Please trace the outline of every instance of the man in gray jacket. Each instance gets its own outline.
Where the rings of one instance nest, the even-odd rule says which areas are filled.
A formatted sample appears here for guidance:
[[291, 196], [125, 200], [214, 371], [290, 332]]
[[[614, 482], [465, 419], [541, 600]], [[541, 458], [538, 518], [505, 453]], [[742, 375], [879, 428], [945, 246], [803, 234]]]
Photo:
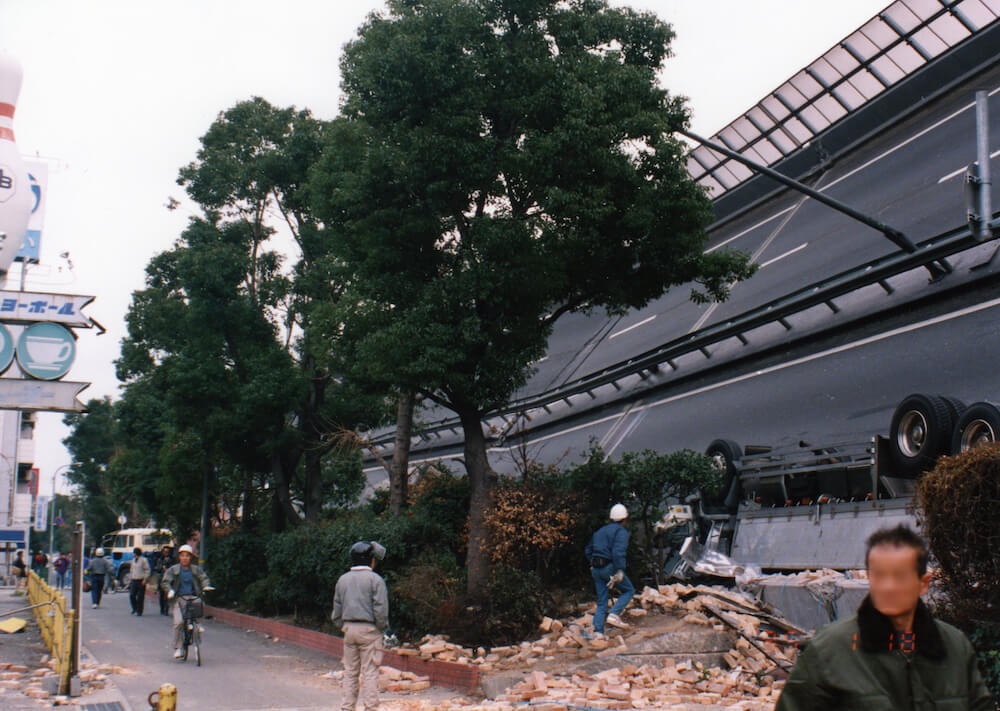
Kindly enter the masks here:
[[334, 624], [342, 628], [344, 635], [344, 654], [345, 692], [341, 710], [354, 711], [360, 691], [365, 710], [374, 711], [378, 706], [378, 666], [381, 660], [379, 651], [383, 633], [388, 627], [388, 601], [385, 580], [374, 571], [376, 557], [379, 561], [385, 557], [385, 548], [376, 542], [363, 541], [354, 544], [350, 550], [352, 567], [336, 583], [332, 616]]
[[179, 601], [184, 596], [190, 596], [201, 597], [205, 591], [213, 590], [207, 574], [199, 565], [193, 563], [194, 557], [194, 551], [190, 545], [181, 545], [178, 555], [179, 562], [165, 571], [161, 583], [161, 590], [165, 592], [172, 605], [174, 658], [181, 659], [184, 653], [181, 648], [183, 637], [183, 610]]
[[129, 588], [131, 613], [138, 616], [142, 616], [144, 609], [144, 604], [147, 579], [151, 573], [150, 564], [140, 548], [136, 547], [133, 551], [133, 560], [130, 571], [131, 576]]

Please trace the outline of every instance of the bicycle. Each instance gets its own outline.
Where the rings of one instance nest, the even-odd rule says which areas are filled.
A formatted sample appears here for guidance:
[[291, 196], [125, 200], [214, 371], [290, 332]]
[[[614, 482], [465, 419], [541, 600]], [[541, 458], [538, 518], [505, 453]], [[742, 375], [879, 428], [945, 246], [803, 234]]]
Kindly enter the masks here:
[[193, 647], [195, 656], [196, 666], [202, 666], [201, 637], [203, 629], [198, 620], [205, 615], [202, 597], [194, 595], [183, 595], [178, 598], [177, 604], [181, 606], [181, 612], [183, 623], [182, 655], [179, 660], [187, 662], [189, 647]]

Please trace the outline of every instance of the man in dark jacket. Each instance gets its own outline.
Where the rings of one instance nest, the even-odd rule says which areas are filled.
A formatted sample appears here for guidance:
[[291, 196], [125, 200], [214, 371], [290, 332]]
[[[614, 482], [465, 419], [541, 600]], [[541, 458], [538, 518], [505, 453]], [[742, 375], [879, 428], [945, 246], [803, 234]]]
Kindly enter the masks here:
[[931, 577], [927, 570], [928, 548], [922, 539], [908, 526], [879, 530], [868, 539], [866, 561], [871, 590], [854, 617], [838, 621], [819, 631], [800, 656], [776, 707], [776, 711], [850, 711], [854, 709], [895, 711], [902, 710], [994, 711], [993, 700], [981, 678], [972, 646], [960, 630], [934, 619], [920, 597], [927, 592]]
[[[597, 608], [593, 618], [593, 631], [596, 638], [604, 637], [605, 623], [624, 629], [630, 628], [620, 616], [634, 595], [635, 589], [629, 578], [625, 575], [626, 557], [630, 534], [626, 526], [628, 512], [625, 506], [619, 503], [610, 508], [610, 522], [596, 531], [585, 549], [585, 554], [590, 565], [597, 593]], [[616, 586], [620, 594], [609, 613], [607, 607], [610, 593]]]

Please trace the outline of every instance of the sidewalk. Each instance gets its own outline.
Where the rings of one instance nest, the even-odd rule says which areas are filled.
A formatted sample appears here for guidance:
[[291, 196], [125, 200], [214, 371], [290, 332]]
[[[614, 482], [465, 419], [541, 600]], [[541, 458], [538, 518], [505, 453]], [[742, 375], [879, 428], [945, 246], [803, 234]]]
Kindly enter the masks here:
[[[87, 711], [134, 711], [108, 675], [102, 673], [96, 660], [85, 648], [81, 649], [81, 672], [83, 695], [69, 700], [64, 697], [43, 698], [37, 691], [30, 691], [38, 697], [25, 695], [25, 689], [44, 687], [44, 681], [38, 682], [46, 676], [48, 652], [41, 638], [31, 609], [1, 618], [18, 617], [29, 623], [23, 632], [14, 634], [0, 633], [0, 707], [7, 711], [24, 711], [55, 707], [57, 702]], [[0, 585], [0, 616], [29, 605], [25, 595], [14, 596], [12, 587]]]

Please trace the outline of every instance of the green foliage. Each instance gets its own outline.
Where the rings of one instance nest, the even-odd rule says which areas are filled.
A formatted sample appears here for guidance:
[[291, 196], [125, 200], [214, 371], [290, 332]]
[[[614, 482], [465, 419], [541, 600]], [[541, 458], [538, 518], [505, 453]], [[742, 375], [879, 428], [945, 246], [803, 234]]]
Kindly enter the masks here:
[[243, 529], [239, 529], [220, 536], [213, 536], [207, 550], [208, 557], [206, 565], [216, 591], [213, 595], [213, 602], [220, 604], [233, 604], [242, 602], [252, 609], [273, 611], [274, 603], [269, 597], [265, 599], [261, 598], [262, 591], [251, 591], [250, 588], [268, 577], [269, 571], [265, 537]]
[[685, 146], [672, 133], [689, 121], [686, 105], [658, 85], [657, 74], [670, 52], [673, 30], [657, 18], [596, 0], [520, 2], [513, 1], [431, 0], [424, 2], [390, 2], [385, 13], [371, 15], [342, 55], [344, 113], [326, 132], [327, 145], [310, 178], [315, 211], [335, 237], [330, 246], [345, 276], [337, 306], [326, 315], [324, 333], [344, 350], [351, 373], [362, 381], [416, 392], [456, 412], [462, 420], [470, 482], [469, 594], [475, 598], [485, 591], [488, 575], [483, 517], [492, 483], [481, 424], [483, 413], [504, 404], [530, 374], [530, 363], [543, 354], [554, 323], [564, 313], [599, 308], [618, 313], [645, 305], [671, 287], [694, 283], [698, 299], [725, 299], [732, 284], [753, 272], [745, 256], [724, 250], [705, 252], [705, 227], [711, 219], [710, 201], [685, 172]]
[[972, 631], [970, 635], [971, 640], [976, 650], [980, 668], [988, 688], [994, 696], [996, 701], [1000, 703], [1000, 628], [994, 627], [981, 627]]
[[408, 565], [400, 571], [388, 573], [390, 608], [393, 626], [404, 639], [416, 640], [425, 634], [436, 632], [451, 626], [453, 613], [461, 597], [464, 582], [463, 572], [458, 566], [454, 555], [449, 552], [423, 551]]
[[502, 566], [498, 566], [491, 571], [491, 580], [489, 588], [490, 609], [486, 617], [482, 638], [488, 640], [493, 644], [509, 643], [523, 640], [537, 629], [545, 608], [545, 597], [542, 582], [535, 573]]

